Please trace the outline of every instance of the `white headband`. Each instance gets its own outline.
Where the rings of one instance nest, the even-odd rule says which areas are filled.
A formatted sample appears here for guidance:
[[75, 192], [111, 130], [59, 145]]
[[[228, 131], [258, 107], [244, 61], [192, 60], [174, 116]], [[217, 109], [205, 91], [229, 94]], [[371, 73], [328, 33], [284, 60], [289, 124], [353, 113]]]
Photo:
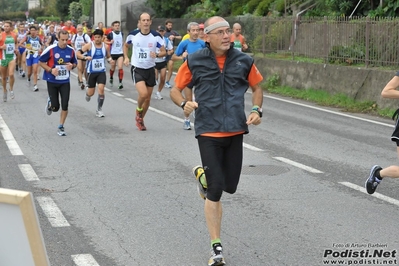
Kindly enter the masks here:
[[204, 33], [206, 34], [213, 30], [217, 28], [224, 27], [229, 27], [230, 29], [230, 26], [228, 22], [226, 21], [222, 21], [215, 23], [208, 26], [204, 29]]

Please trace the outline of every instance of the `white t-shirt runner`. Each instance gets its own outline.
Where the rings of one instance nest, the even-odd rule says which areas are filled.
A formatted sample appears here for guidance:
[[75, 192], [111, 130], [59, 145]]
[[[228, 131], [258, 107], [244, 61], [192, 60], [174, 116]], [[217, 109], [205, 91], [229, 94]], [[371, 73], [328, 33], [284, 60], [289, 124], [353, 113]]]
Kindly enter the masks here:
[[88, 34], [83, 33], [82, 35], [76, 34], [72, 37], [72, 43], [74, 44], [75, 50], [76, 51], [80, 50], [85, 44], [91, 42], [91, 40]]
[[150, 51], [156, 53], [158, 49], [164, 46], [164, 41], [161, 35], [157, 31], [152, 30], [147, 34], [142, 34], [140, 30], [135, 30], [130, 32], [126, 39], [126, 44], [132, 44], [133, 46], [131, 60], [131, 64], [136, 67], [144, 69], [149, 69], [155, 66], [155, 58], [150, 57]]
[[110, 45], [110, 54], [113, 55], [118, 55], [122, 54], [123, 56], [123, 33], [121, 32], [117, 33], [113, 31], [107, 35], [107, 39], [110, 40], [114, 40], [113, 44]]

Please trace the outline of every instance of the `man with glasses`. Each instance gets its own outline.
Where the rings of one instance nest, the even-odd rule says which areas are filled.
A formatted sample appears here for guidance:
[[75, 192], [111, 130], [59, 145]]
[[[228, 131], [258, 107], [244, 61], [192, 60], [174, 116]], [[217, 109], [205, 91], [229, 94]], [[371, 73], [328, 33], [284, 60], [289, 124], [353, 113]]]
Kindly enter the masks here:
[[70, 94], [70, 71], [77, 66], [77, 61], [74, 49], [67, 44], [69, 39], [69, 33], [65, 30], [61, 30], [58, 34], [58, 41], [57, 45], [51, 45], [45, 49], [39, 58], [40, 66], [44, 69], [43, 80], [47, 81], [48, 97], [45, 109], [47, 115], [51, 115], [52, 112], [56, 112], [60, 109], [59, 94], [61, 99], [61, 105], [60, 122], [57, 132], [59, 136], [66, 136], [64, 128], [64, 124], [67, 117]]
[[[174, 103], [182, 108], [187, 116], [196, 109], [195, 128], [195, 136], [198, 142], [202, 164], [193, 168], [193, 172], [197, 181], [199, 194], [205, 201], [204, 211], [211, 242], [211, 256], [208, 262], [208, 266], [225, 265], [222, 244], [220, 238], [222, 215], [222, 209], [221, 198], [223, 191], [232, 194], [236, 192], [241, 172], [243, 156], [243, 135], [248, 133], [248, 125], [260, 125], [262, 113], [263, 93], [259, 84], [263, 78], [257, 69], [252, 58], [245, 54], [233, 48], [230, 42], [231, 29], [229, 23], [221, 17], [211, 17], [205, 23], [204, 35], [207, 47], [189, 55], [180, 68], [175, 79], [175, 84], [171, 91], [170, 96]], [[196, 102], [186, 101], [182, 95], [182, 91], [191, 81], [196, 88], [195, 93]], [[253, 106], [247, 117], [244, 109], [245, 103], [245, 95], [249, 86], [252, 91], [252, 102]]]
[[[205, 42], [198, 38], [200, 30], [198, 22], [191, 22], [187, 25], [187, 29], [189, 36], [189, 38], [179, 43], [178, 47], [172, 57], [172, 60], [175, 61], [181, 60], [185, 61], [188, 55], [193, 53], [205, 47]], [[186, 101], [192, 101], [193, 87], [193, 82], [190, 82], [184, 90], [184, 93]], [[191, 130], [191, 125], [189, 116], [184, 116], [183, 129], [187, 130]]]

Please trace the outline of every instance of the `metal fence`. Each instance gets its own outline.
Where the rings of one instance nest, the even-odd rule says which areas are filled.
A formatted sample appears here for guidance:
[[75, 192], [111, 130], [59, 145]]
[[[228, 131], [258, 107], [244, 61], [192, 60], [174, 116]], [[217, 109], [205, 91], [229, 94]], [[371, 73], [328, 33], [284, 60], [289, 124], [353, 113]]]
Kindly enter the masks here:
[[367, 67], [374, 66], [394, 66], [398, 65], [399, 44], [399, 18], [389, 18], [383, 19], [379, 18], [373, 19], [363, 17], [359, 18], [338, 17], [332, 18], [328, 17], [314, 18], [256, 18], [243, 18], [235, 18], [235, 21], [240, 23], [243, 28], [243, 33], [248, 40], [251, 52], [264, 54], [277, 53], [289, 54], [294, 59], [298, 57], [316, 58], [321, 59], [325, 63], [363, 64]]
[[[225, 18], [232, 25], [237, 22], [241, 24], [243, 34], [246, 38], [250, 48], [249, 52], [261, 55], [279, 54], [286, 57], [290, 57], [295, 60], [300, 57], [315, 58], [327, 64], [360, 64], [368, 67], [379, 66], [387, 66], [392, 67], [398, 65], [399, 45], [399, 18], [377, 18], [373, 19], [362, 17], [315, 17], [311, 18], [299, 17], [283, 17], [279, 18], [246, 16]], [[126, 30], [131, 30], [137, 26], [138, 10], [129, 6], [124, 6], [122, 14], [122, 23]], [[186, 32], [186, 26], [190, 21], [203, 22], [207, 19], [172, 19], [174, 28], [183, 36]], [[158, 25], [164, 25], [166, 18], [153, 18], [153, 29]]]

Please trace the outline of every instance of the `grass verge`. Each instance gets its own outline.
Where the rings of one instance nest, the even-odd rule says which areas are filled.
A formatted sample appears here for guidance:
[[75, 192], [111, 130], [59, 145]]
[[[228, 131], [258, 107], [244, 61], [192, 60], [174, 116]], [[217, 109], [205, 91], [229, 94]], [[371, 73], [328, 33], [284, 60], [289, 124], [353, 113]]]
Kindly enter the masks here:
[[322, 106], [325, 106], [339, 108], [343, 111], [347, 112], [358, 113], [363, 113], [381, 116], [382, 117], [387, 117], [391, 118], [395, 111], [394, 109], [386, 108], [383, 109], [379, 108], [376, 102], [370, 101], [357, 101], [353, 99], [342, 93], [332, 94], [326, 91], [313, 89], [297, 89], [286, 86], [281, 86], [277, 85], [279, 81], [278, 77], [274, 75], [270, 77], [261, 85], [264, 90], [272, 93], [293, 98], [300, 99], [312, 102]]

